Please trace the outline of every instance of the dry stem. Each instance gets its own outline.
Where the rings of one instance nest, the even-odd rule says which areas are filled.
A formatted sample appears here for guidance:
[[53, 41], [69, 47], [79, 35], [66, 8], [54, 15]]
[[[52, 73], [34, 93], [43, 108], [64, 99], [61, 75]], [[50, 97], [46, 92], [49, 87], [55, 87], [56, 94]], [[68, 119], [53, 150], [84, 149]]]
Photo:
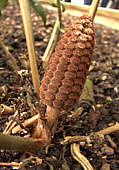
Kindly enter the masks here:
[[13, 150], [21, 152], [29, 152], [34, 154], [38, 153], [38, 152], [41, 148], [42, 146], [43, 148], [44, 144], [41, 140], [41, 143], [38, 143], [33, 140], [35, 139], [29, 138], [20, 137], [16, 136], [8, 135], [0, 133], [0, 149], [9, 150]]
[[51, 36], [50, 40], [49, 41], [48, 45], [45, 51], [43, 58], [42, 57], [43, 63], [43, 67], [46, 68], [47, 66], [52, 53], [54, 50], [58, 37], [59, 33], [58, 24], [58, 19], [57, 19], [52, 33]]
[[[25, 128], [30, 126], [34, 124], [38, 119], [39, 118], [39, 114], [36, 115], [24, 121], [23, 125]], [[22, 130], [22, 128], [18, 125], [12, 129], [12, 133], [14, 134]]]
[[59, 23], [60, 29], [61, 27], [61, 25], [62, 21], [61, 23], [62, 18], [62, 14], [61, 9], [60, 0], [57, 0], [58, 13], [58, 17]]
[[3, 104], [1, 104], [0, 107], [0, 114], [3, 115], [9, 114], [7, 115], [13, 114], [14, 110], [14, 109], [9, 106], [7, 106]]
[[51, 142], [51, 138], [53, 137], [56, 130], [58, 119], [59, 110], [57, 110], [49, 106], [47, 106], [46, 114], [45, 116], [46, 120], [45, 121], [41, 120], [40, 116], [38, 119], [38, 122], [36, 127], [32, 136], [35, 138], [37, 138], [38, 141], [42, 139], [48, 143], [49, 145]]
[[38, 97], [39, 97], [40, 82], [39, 77], [37, 66], [36, 59], [35, 51], [34, 46], [34, 40], [33, 35], [32, 22], [30, 14], [29, 0], [19, 0], [19, 2], [21, 10], [24, 26], [26, 38], [28, 51], [29, 55], [30, 64], [32, 76], [33, 81], [34, 89]]
[[61, 1], [57, 0], [58, 12], [58, 16], [54, 27], [53, 31], [51, 35], [51, 37], [49, 41], [48, 45], [45, 51], [43, 58], [42, 57], [43, 63], [43, 67], [46, 68], [48, 64], [50, 58], [54, 50], [58, 39], [59, 33], [60, 32], [58, 27], [61, 27], [61, 9], [60, 2]]
[[107, 135], [119, 130], [119, 123], [115, 124], [114, 126], [112, 126], [98, 132], [104, 135]]
[[14, 162], [9, 163], [5, 162], [0, 162], [0, 166], [8, 166], [19, 167], [20, 165], [20, 163]]
[[8, 57], [10, 58], [13, 68], [17, 74], [17, 70], [18, 72], [20, 70], [16, 63], [16, 60], [15, 59], [9, 51], [8, 49], [2, 41], [0, 38], [0, 45]]
[[100, 0], [93, 0], [89, 11], [89, 14], [91, 17], [93, 21], [95, 16], [96, 14], [96, 13]]
[[57, 124], [58, 120], [59, 110], [53, 108], [49, 106], [47, 106], [46, 116], [47, 124], [48, 127], [52, 136], [54, 136], [55, 130], [56, 132]]
[[71, 144], [71, 151], [72, 155], [74, 158], [75, 159], [80, 163], [85, 170], [94, 170], [94, 169], [88, 160], [85, 156], [81, 154], [79, 146], [80, 145], [76, 143], [72, 143], [74, 144]]
[[[17, 123], [12, 120], [10, 120], [5, 129], [3, 132], [3, 134], [9, 134], [10, 133], [12, 128], [16, 125], [16, 124]], [[17, 110], [13, 116], [16, 117], [18, 115], [18, 111]], [[14, 122], [14, 123], [13, 124], [13, 122]]]
[[[60, 143], [64, 145], [77, 142], [85, 142], [89, 140], [91, 138], [92, 138], [92, 134], [88, 135], [90, 136], [75, 136], [71, 137], [71, 136], [65, 138], [65, 140]], [[98, 132], [95, 132], [93, 135], [94, 136], [99, 135], [97, 134], [103, 135], [107, 135], [119, 130], [119, 123], [115, 125], [107, 128]]]

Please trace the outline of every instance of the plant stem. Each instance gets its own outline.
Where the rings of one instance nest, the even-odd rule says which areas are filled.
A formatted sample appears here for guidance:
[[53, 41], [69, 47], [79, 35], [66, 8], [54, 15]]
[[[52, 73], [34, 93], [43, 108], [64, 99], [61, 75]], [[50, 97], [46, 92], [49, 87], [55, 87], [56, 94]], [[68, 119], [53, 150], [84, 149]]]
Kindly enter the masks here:
[[20, 165], [20, 163], [14, 162], [10, 163], [4, 162], [0, 162], [0, 166], [6, 166], [19, 167]]
[[53, 51], [54, 51], [55, 46], [59, 35], [58, 22], [59, 24], [58, 18], [57, 18], [53, 31], [51, 35], [51, 37], [49, 41], [48, 45], [45, 51], [43, 58], [42, 57], [43, 63], [43, 67], [46, 68], [48, 64], [48, 63]]
[[34, 39], [33, 35], [32, 22], [30, 14], [30, 9], [29, 0], [19, 0], [20, 7], [21, 9], [22, 17], [24, 25], [25, 32], [27, 45], [29, 56], [31, 70], [33, 82], [33, 84], [35, 92], [39, 98], [40, 81], [39, 78], [38, 69], [37, 67], [36, 58], [34, 46]]
[[93, 21], [95, 16], [96, 14], [96, 13], [100, 0], [93, 0], [89, 11], [89, 14], [91, 17]]
[[12, 150], [22, 152], [29, 152], [34, 154], [38, 153], [38, 152], [41, 148], [42, 147], [39, 143], [35, 142], [32, 138], [27, 138], [15, 136], [3, 134], [0, 131], [0, 149], [7, 150]]
[[[17, 123], [12, 120], [10, 120], [3, 132], [3, 134], [10, 134], [11, 130], [16, 124]], [[16, 117], [17, 117], [18, 113], [18, 111], [16, 111], [13, 116]]]
[[57, 126], [58, 122], [58, 118], [60, 111], [57, 109], [52, 108], [54, 107], [47, 106], [46, 113], [46, 115], [47, 125], [50, 131], [52, 138], [54, 136]]
[[16, 63], [16, 60], [15, 59], [9, 51], [8, 49], [2, 41], [0, 38], [0, 45], [8, 57], [10, 58], [13, 68], [17, 74], [17, 70], [18, 72], [20, 70]]
[[61, 27], [61, 15], [62, 17], [61, 13], [61, 9], [60, 2], [61, 1], [57, 0], [58, 14], [58, 16], [54, 27], [53, 31], [51, 35], [51, 37], [49, 41], [48, 45], [46, 49], [42, 60], [43, 60], [43, 64], [44, 68], [46, 68], [48, 64], [50, 58], [55, 48], [57, 40], [58, 40], [59, 33], [60, 31], [59, 30], [60, 28], [58, 27]]
[[60, 0], [57, 0], [58, 13], [58, 17], [59, 23], [60, 28], [61, 28], [61, 24], [62, 14], [61, 9]]

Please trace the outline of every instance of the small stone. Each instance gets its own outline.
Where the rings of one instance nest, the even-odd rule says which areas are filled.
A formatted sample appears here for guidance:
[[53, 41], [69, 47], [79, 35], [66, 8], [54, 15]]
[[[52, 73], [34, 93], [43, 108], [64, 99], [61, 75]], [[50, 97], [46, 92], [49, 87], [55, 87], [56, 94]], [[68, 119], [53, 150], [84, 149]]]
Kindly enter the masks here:
[[102, 78], [102, 80], [106, 80], [107, 78], [107, 76], [105, 74]]
[[117, 87], [114, 87], [114, 90], [117, 94], [119, 91]]
[[34, 19], [36, 21], [38, 21], [38, 16], [35, 16]]
[[99, 108], [103, 107], [103, 104], [97, 104], [96, 106]]
[[119, 47], [119, 43], [117, 43], [117, 47]]
[[106, 100], [111, 101], [112, 101], [112, 99], [109, 95], [108, 97], [107, 95]]
[[48, 33], [51, 33], [51, 30], [50, 29], [46, 29], [47, 34]]
[[47, 43], [49, 41], [47, 40], [49, 39], [45, 38], [42, 40]]

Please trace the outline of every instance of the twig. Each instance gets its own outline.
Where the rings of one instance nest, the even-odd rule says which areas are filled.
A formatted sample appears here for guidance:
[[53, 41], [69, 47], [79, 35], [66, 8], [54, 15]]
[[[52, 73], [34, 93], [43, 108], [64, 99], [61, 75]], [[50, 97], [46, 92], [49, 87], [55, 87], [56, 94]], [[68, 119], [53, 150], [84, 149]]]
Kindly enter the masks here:
[[77, 142], [84, 142], [88, 140], [86, 139], [90, 137], [88, 136], [72, 136], [74, 137], [70, 136], [66, 136], [63, 142], [62, 140], [61, 143], [63, 145], [65, 145]]
[[91, 17], [93, 21], [95, 16], [100, 0], [93, 0], [89, 11], [89, 14]]
[[106, 138], [110, 144], [112, 148], [117, 148], [117, 145], [116, 144], [109, 135], [106, 135]]
[[61, 27], [61, 26], [62, 20], [61, 22], [62, 18], [62, 14], [61, 9], [60, 0], [57, 0], [58, 13], [58, 17], [60, 29]]
[[31, 70], [33, 82], [34, 89], [38, 97], [39, 97], [40, 82], [39, 77], [37, 66], [36, 59], [35, 51], [34, 46], [34, 41], [33, 34], [32, 23], [30, 13], [30, 9], [29, 0], [19, 0], [19, 2], [21, 10], [24, 26], [26, 38], [27, 45], [29, 56]]
[[[103, 135], [107, 135], [119, 130], [119, 123], [111, 127], [109, 127], [105, 129], [98, 132], [96, 132], [87, 136], [76, 136], [70, 137], [72, 136], [66, 137], [64, 141], [60, 141], [62, 142], [60, 143], [64, 145], [77, 142], [81, 142], [85, 141], [85, 142], [89, 141], [92, 137], [93, 136], [100, 135], [98, 136]], [[92, 139], [95, 140], [95, 138]]]
[[27, 131], [28, 129], [24, 127], [22, 123], [21, 123], [19, 119], [18, 119], [13, 116], [12, 116], [8, 119], [10, 120], [14, 120], [12, 121], [16, 122], [17, 126], [18, 125], [23, 129]]
[[12, 66], [16, 73], [17, 75], [17, 71], [19, 71], [20, 70], [17, 64], [16, 65], [16, 60], [15, 59], [9, 51], [8, 49], [2, 41], [0, 38], [0, 45], [6, 54], [10, 59], [12, 64]]
[[[9, 134], [10, 133], [12, 128], [15, 126], [16, 122], [15, 122], [12, 120], [10, 120], [5, 129], [3, 132], [3, 134]], [[18, 111], [17, 110], [13, 116], [16, 117], [18, 115]]]
[[42, 146], [43, 148], [43, 144], [42, 140], [41, 143], [38, 143], [33, 140], [35, 139], [29, 138], [20, 137], [16, 136], [8, 135], [0, 133], [0, 149], [9, 150], [11, 150], [23, 152], [31, 152], [29, 153], [37, 154], [38, 152], [41, 148]]
[[116, 124], [103, 130], [102, 130], [98, 132], [104, 135], [107, 135], [119, 130], [119, 123]]
[[48, 45], [45, 51], [43, 58], [42, 57], [43, 63], [43, 67], [46, 68], [48, 64], [50, 58], [54, 50], [58, 39], [59, 33], [60, 32], [59, 27], [61, 27], [61, 15], [62, 17], [61, 13], [61, 9], [60, 2], [61, 1], [57, 0], [58, 12], [58, 16], [54, 27], [53, 31], [51, 35], [51, 37], [49, 41]]
[[92, 166], [88, 160], [85, 156], [81, 154], [79, 146], [79, 144], [74, 143], [72, 144], [71, 145], [71, 151], [72, 155], [74, 158], [75, 159], [81, 164], [84, 169], [85, 170], [94, 170]]
[[[30, 126], [34, 124], [38, 119], [39, 118], [39, 114], [36, 115], [24, 121], [24, 123], [22, 123], [25, 128]], [[12, 133], [14, 134], [22, 130], [22, 129], [19, 125], [17, 126], [12, 129]]]
[[13, 162], [9, 163], [5, 162], [0, 162], [0, 166], [8, 166], [19, 167], [21, 163]]
[[0, 115], [5, 115], [9, 114], [7, 115], [13, 114], [14, 110], [14, 109], [9, 106], [7, 106], [3, 104], [1, 104], [0, 107]]

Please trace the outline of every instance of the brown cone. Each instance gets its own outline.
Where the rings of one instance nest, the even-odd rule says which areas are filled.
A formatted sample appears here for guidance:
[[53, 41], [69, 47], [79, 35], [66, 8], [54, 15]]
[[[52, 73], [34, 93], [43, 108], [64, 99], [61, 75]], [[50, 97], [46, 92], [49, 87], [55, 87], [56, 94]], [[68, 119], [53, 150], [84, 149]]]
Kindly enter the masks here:
[[51, 58], [48, 66], [44, 75], [40, 89], [40, 97], [43, 104], [47, 105], [56, 109], [63, 110], [68, 110], [72, 108], [76, 103], [83, 89], [86, 78], [91, 61], [94, 44], [94, 32], [92, 19], [88, 16], [84, 15], [72, 22], [67, 29], [61, 38]]

